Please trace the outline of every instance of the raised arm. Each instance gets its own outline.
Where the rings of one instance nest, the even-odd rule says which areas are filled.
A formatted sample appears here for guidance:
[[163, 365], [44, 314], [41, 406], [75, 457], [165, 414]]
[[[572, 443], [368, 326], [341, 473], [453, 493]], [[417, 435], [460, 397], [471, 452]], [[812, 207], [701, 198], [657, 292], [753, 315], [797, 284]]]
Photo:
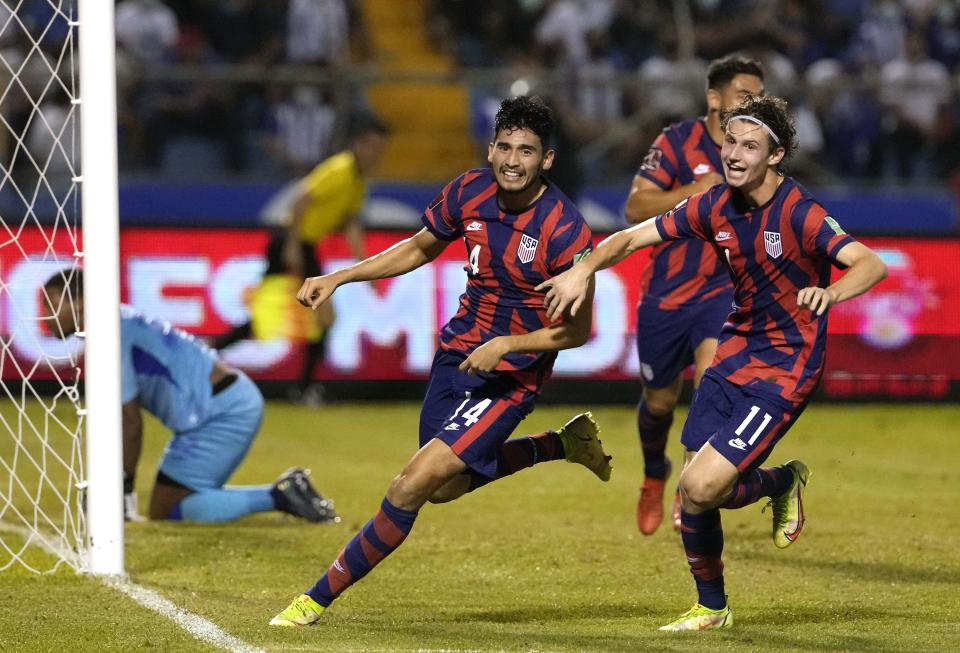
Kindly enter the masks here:
[[535, 353], [557, 351], [581, 346], [589, 340], [592, 328], [592, 302], [594, 291], [594, 282], [591, 277], [588, 286], [586, 308], [578, 314], [546, 327], [525, 334], [495, 337], [474, 350], [460, 366], [460, 370], [471, 374], [493, 371], [505, 355], [512, 353]]
[[322, 276], [307, 278], [303, 283], [297, 294], [298, 301], [303, 305], [315, 310], [334, 293], [337, 287], [347, 283], [395, 277], [407, 273], [435, 259], [445, 249], [449, 242], [437, 238], [424, 227], [415, 235], [397, 243], [386, 250], [350, 266]]
[[543, 300], [550, 320], [558, 320], [568, 308], [571, 316], [576, 316], [581, 306], [586, 301], [591, 278], [597, 271], [610, 267], [621, 261], [638, 249], [658, 243], [663, 241], [656, 226], [654, 217], [640, 224], [612, 234], [598, 245], [595, 250], [567, 271], [540, 284], [535, 290], [548, 292]]
[[825, 288], [809, 287], [801, 289], [798, 294], [798, 307], [808, 307], [821, 316], [831, 305], [845, 301], [861, 295], [887, 277], [887, 267], [877, 254], [860, 242], [851, 242], [840, 249], [836, 256], [837, 260], [848, 268], [844, 275], [834, 283]]

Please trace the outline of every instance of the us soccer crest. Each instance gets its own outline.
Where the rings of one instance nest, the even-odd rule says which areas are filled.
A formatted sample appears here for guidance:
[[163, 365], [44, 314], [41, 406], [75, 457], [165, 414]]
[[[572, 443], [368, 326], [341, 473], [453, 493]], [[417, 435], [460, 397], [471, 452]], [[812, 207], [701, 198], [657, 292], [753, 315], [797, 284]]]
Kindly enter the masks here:
[[766, 252], [773, 258], [779, 258], [782, 254], [781, 234], [774, 232], [764, 231], [764, 244]]
[[519, 261], [524, 264], [530, 263], [534, 258], [538, 244], [538, 240], [524, 233], [521, 238], [517, 253]]

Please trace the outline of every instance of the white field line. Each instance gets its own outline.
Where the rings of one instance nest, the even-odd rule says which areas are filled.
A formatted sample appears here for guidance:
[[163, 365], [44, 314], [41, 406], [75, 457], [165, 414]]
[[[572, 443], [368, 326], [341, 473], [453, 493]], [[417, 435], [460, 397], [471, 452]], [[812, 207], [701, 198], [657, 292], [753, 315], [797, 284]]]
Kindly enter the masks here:
[[[124, 576], [104, 576], [99, 578], [104, 584], [125, 594], [141, 605], [169, 619], [196, 639], [235, 653], [264, 653], [263, 649], [257, 648], [225, 632], [214, 623], [206, 619], [177, 606], [172, 602], [153, 590], [137, 585]], [[0, 530], [17, 534], [27, 539], [34, 535], [32, 542], [53, 556], [63, 557], [55, 545], [48, 543], [45, 538], [37, 538], [33, 530], [25, 527], [0, 522]]]

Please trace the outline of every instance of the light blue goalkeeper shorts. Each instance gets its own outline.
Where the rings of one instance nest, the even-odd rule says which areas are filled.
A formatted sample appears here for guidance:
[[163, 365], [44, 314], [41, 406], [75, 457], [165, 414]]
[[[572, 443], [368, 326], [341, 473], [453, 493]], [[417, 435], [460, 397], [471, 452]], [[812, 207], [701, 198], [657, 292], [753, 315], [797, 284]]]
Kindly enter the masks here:
[[261, 425], [264, 411], [264, 400], [259, 390], [250, 378], [240, 371], [236, 380], [222, 391], [212, 396], [212, 412], [203, 423], [192, 429], [174, 434], [167, 446], [160, 463], [159, 471], [190, 490], [196, 490], [222, 487], [246, 455]]

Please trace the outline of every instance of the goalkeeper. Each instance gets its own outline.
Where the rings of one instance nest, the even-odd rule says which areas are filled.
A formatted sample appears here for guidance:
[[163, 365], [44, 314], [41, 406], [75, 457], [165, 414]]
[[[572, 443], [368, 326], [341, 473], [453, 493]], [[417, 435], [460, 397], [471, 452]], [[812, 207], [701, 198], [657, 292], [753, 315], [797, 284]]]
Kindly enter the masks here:
[[[141, 409], [146, 409], [173, 432], [160, 463], [148, 510], [149, 519], [202, 522], [228, 522], [251, 513], [278, 510], [314, 522], [339, 521], [331, 501], [322, 497], [311, 485], [306, 470], [295, 468], [285, 471], [273, 485], [223, 487], [247, 453], [263, 418], [264, 400], [255, 384], [241, 371], [229, 367], [217, 359], [215, 352], [184, 332], [163, 321], [150, 319], [129, 306], [121, 306], [121, 375], [123, 444], [124, 511], [127, 521], [140, 521], [134, 487], [135, 473], [141, 452], [143, 425]], [[52, 276], [44, 285], [46, 314], [51, 332], [64, 339], [83, 329], [82, 273], [64, 270]]]

